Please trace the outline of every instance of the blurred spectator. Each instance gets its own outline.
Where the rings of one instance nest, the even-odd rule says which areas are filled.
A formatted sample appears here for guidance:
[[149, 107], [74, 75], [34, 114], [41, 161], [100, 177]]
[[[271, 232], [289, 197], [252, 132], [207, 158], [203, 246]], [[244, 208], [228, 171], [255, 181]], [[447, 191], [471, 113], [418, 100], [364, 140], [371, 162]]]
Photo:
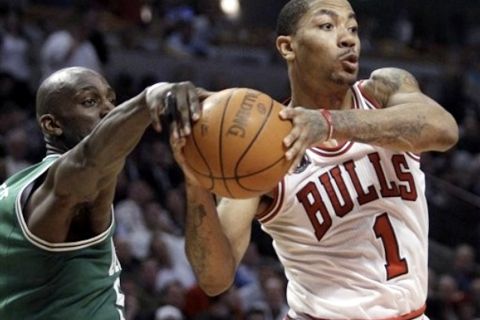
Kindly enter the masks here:
[[267, 301], [268, 308], [273, 320], [280, 320], [284, 319], [288, 312], [289, 308], [286, 302], [285, 291], [286, 291], [285, 284], [283, 280], [280, 276], [274, 276], [267, 279], [264, 283], [263, 287], [265, 298], [266, 303]]
[[208, 309], [192, 319], [196, 320], [242, 320], [244, 317], [244, 306], [235, 287], [231, 287], [229, 290], [217, 296], [209, 298]]
[[114, 236], [114, 242], [116, 250], [117, 256], [119, 260], [122, 267], [122, 273], [127, 276], [128, 275], [135, 275], [139, 269], [141, 264], [141, 260], [135, 257], [132, 252], [130, 244], [128, 240], [124, 237], [118, 236]]
[[166, 283], [164, 287], [159, 291], [160, 303], [166, 305], [170, 305], [175, 307], [183, 312], [185, 308], [186, 299], [185, 301], [186, 291], [180, 282], [175, 280], [171, 280], [170, 282]]
[[135, 276], [136, 280], [138, 284], [138, 291], [137, 296], [139, 304], [139, 308], [142, 314], [146, 317], [151, 317], [155, 311], [162, 302], [161, 299], [165, 297], [164, 292], [157, 291], [156, 283], [156, 279], [158, 272], [159, 268], [158, 263], [154, 258], [148, 258], [142, 261], [139, 271]]
[[475, 264], [475, 251], [473, 247], [467, 244], [462, 244], [457, 246], [455, 250], [455, 255], [453, 265], [453, 270], [452, 274], [460, 291], [467, 293], [470, 291], [470, 287], [473, 279], [479, 276], [478, 271]]
[[138, 297], [139, 295], [139, 289], [138, 285], [133, 276], [122, 273], [121, 280], [121, 289], [125, 297], [125, 309], [126, 311], [125, 316], [125, 320], [139, 320], [140, 311], [140, 306]]
[[156, 287], [158, 291], [162, 291], [166, 287], [173, 281], [179, 284], [184, 288], [192, 287], [195, 283], [195, 278], [190, 268], [184, 252], [184, 239], [164, 233], [157, 233], [152, 236], [150, 247], [150, 252], [149, 257], [153, 259], [157, 262], [158, 270], [155, 282]]
[[91, 21], [93, 12], [89, 10], [85, 12], [74, 12], [68, 21], [66, 28], [54, 32], [48, 36], [41, 50], [42, 78], [46, 77], [55, 71], [62, 68], [73, 66], [80, 66], [92, 69], [99, 72], [102, 71], [101, 63], [95, 48], [89, 39], [93, 26]]
[[477, 277], [472, 281], [470, 295], [471, 295], [471, 299], [473, 303], [475, 310], [475, 316], [480, 319], [480, 277]]
[[210, 297], [206, 295], [204, 291], [196, 284], [195, 285], [187, 289], [185, 296], [185, 315], [190, 319], [194, 319], [198, 316], [204, 313], [208, 310], [210, 303]]
[[144, 180], [137, 180], [132, 182], [128, 185], [127, 198], [119, 202], [115, 207], [115, 216], [117, 223], [117, 234], [121, 237], [125, 237], [130, 245], [134, 256], [139, 259], [147, 258], [149, 245], [151, 237], [151, 233], [145, 223], [143, 215], [144, 206], [152, 200], [153, 194], [151, 187]]
[[152, 200], [146, 204], [143, 213], [144, 220], [147, 226], [152, 233], [157, 232], [179, 235], [181, 234], [181, 230], [176, 226], [174, 222], [171, 218], [169, 213], [161, 204], [158, 200]]
[[169, 144], [157, 139], [146, 145], [141, 150], [139, 170], [142, 176], [155, 189], [157, 197], [161, 203], [165, 203], [169, 191], [180, 184], [183, 179], [183, 175], [176, 165], [170, 152]]
[[465, 296], [458, 288], [454, 278], [449, 275], [441, 275], [438, 281], [438, 291], [429, 298], [427, 311], [426, 314], [430, 319], [441, 320], [459, 320], [456, 311], [461, 302], [464, 300]]
[[[258, 266], [256, 269], [257, 279], [242, 287], [238, 289], [243, 304], [246, 310], [251, 309], [254, 304], [262, 301], [269, 305], [269, 301], [267, 299], [267, 283], [272, 286], [273, 282], [269, 283], [270, 279], [280, 278], [280, 280], [283, 276], [281, 272], [281, 267], [278, 261], [272, 258], [263, 257], [259, 262]], [[270, 298], [275, 298], [271, 295]], [[274, 299], [272, 299], [272, 303]]]
[[245, 286], [251, 285], [253, 283], [258, 281], [258, 269], [260, 261], [262, 258], [259, 254], [256, 242], [250, 242], [244, 255], [240, 263], [236, 273], [234, 283], [237, 288], [241, 288]]
[[186, 256], [185, 250], [184, 248], [185, 244], [185, 240], [183, 236], [177, 236], [163, 232], [159, 234], [159, 236], [166, 247], [168, 251], [173, 268], [175, 272], [175, 277], [178, 281], [185, 288], [189, 288], [195, 285], [196, 281], [195, 277]]
[[256, 303], [250, 307], [246, 313], [245, 320], [272, 320], [272, 316], [269, 312], [268, 307], [265, 302], [258, 302]]
[[176, 225], [183, 229], [184, 225], [184, 221], [186, 209], [186, 203], [185, 199], [184, 190], [182, 187], [177, 187], [179, 188], [172, 189], [168, 191], [166, 196], [165, 205], [166, 209], [170, 212], [172, 219], [175, 221]]
[[168, 304], [157, 309], [155, 313], [155, 320], [183, 320], [183, 316], [180, 310], [177, 308]]
[[204, 57], [208, 56], [210, 48], [210, 42], [213, 35], [209, 27], [209, 23], [208, 19], [198, 18], [194, 15], [193, 9], [187, 6], [180, 6], [172, 9], [167, 13], [166, 18], [171, 27], [166, 37], [165, 46], [166, 52], [171, 55], [180, 58]]
[[28, 83], [32, 74], [31, 65], [33, 61], [34, 52], [31, 48], [30, 40], [24, 30], [21, 11], [16, 10], [10, 10], [5, 18], [5, 24], [1, 30], [0, 35], [0, 71], [10, 73], [16, 80], [24, 83]]
[[6, 136], [5, 142], [7, 154], [5, 158], [5, 167], [7, 176], [13, 175], [15, 173], [27, 167], [32, 164], [27, 160], [28, 149], [28, 145], [29, 139], [25, 130], [21, 127], [17, 127], [10, 131]]

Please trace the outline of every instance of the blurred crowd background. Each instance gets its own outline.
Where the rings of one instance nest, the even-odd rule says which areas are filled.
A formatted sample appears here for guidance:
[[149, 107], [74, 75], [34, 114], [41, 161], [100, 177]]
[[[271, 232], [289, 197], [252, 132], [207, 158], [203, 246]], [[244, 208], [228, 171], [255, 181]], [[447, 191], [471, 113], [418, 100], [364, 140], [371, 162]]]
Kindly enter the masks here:
[[[286, 0], [84, 0], [0, 0], [0, 181], [42, 158], [45, 152], [42, 138], [35, 119], [35, 91], [41, 80], [53, 71], [64, 66], [79, 65], [94, 69], [104, 74], [117, 93], [118, 102], [122, 102], [156, 81], [189, 81], [213, 91], [231, 87], [249, 87], [264, 91], [282, 102], [289, 94], [286, 68], [275, 50], [275, 18]], [[480, 319], [480, 117], [480, 2], [476, 0], [437, 1], [433, 0], [351, 0], [359, 21], [362, 44], [361, 77], [367, 77], [372, 70], [386, 66], [405, 68], [417, 77], [424, 91], [438, 101], [454, 115], [460, 126], [461, 136], [459, 144], [447, 153], [430, 153], [422, 155], [422, 164], [427, 176], [430, 211], [430, 288], [427, 313], [431, 319], [460, 320]], [[115, 242], [123, 268], [122, 285], [126, 298], [128, 320], [222, 319], [281, 320], [286, 312], [285, 279], [268, 238], [254, 222], [251, 244], [237, 274], [234, 285], [228, 292], [210, 299], [198, 288], [185, 256], [183, 234], [185, 206], [182, 174], [173, 161], [165, 135], [159, 135], [150, 130], [129, 158], [119, 182], [115, 203], [117, 227]]]

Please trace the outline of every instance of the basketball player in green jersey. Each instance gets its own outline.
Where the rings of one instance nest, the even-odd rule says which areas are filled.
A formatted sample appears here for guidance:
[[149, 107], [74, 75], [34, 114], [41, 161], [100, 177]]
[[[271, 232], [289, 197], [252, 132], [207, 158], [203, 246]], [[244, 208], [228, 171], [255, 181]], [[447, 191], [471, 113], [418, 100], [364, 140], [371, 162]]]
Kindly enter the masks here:
[[111, 320], [124, 319], [123, 312], [124, 298], [119, 288], [119, 273], [121, 269], [112, 242], [112, 236], [114, 223], [112, 205], [118, 173], [122, 170], [126, 157], [139, 141], [146, 128], [152, 123], [157, 131], [161, 131], [160, 116], [165, 113], [164, 100], [169, 95], [176, 99], [184, 125], [180, 133], [185, 134], [190, 131], [190, 118], [198, 119], [200, 109], [196, 90], [191, 83], [172, 84], [160, 83], [146, 89], [138, 95], [115, 108], [115, 93], [102, 76], [88, 69], [75, 67], [60, 70], [46, 79], [38, 89], [36, 105], [37, 117], [45, 139], [48, 153], [43, 161], [26, 169], [10, 178], [0, 186], [0, 320], [65, 320]]

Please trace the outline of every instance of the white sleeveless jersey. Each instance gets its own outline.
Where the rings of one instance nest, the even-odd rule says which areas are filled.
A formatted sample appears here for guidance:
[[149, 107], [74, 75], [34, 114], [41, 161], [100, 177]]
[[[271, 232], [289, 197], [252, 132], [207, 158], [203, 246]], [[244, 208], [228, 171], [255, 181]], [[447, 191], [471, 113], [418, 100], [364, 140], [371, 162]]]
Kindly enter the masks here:
[[[287, 175], [276, 189], [273, 203], [268, 210], [257, 217], [263, 228], [273, 239], [273, 245], [284, 268], [288, 280], [287, 297], [290, 308], [289, 317], [296, 319], [320, 318], [325, 319], [388, 319], [403, 316], [397, 319], [413, 319], [422, 316], [427, 294], [427, 265], [428, 219], [424, 175], [420, 169], [419, 156], [360, 143], [348, 142], [334, 149], [311, 148], [307, 150], [305, 160], [295, 174]], [[360, 83], [353, 85], [355, 108], [375, 109], [374, 102], [370, 102], [361, 92]]]

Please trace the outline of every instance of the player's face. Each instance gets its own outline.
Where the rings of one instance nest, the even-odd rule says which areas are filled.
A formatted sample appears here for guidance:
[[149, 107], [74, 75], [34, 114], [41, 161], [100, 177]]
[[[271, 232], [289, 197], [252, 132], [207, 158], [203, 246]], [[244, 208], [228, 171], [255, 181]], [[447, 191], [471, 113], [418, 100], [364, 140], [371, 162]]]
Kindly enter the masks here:
[[91, 133], [100, 120], [104, 117], [114, 108], [115, 100], [115, 94], [104, 78], [97, 74], [92, 72], [83, 72], [72, 77], [72, 81], [69, 85], [70, 87], [62, 97], [62, 104], [61, 113], [58, 118], [62, 125], [64, 141], [67, 147], [71, 148], [77, 144], [84, 138]]
[[343, 85], [351, 85], [356, 81], [359, 67], [358, 60], [360, 49], [360, 41], [358, 35], [358, 25], [353, 10], [348, 2], [344, 0], [319, 0], [313, 2], [308, 12], [299, 22], [296, 34], [292, 36], [292, 48], [295, 54], [294, 64], [299, 73], [309, 81], [331, 81]]

